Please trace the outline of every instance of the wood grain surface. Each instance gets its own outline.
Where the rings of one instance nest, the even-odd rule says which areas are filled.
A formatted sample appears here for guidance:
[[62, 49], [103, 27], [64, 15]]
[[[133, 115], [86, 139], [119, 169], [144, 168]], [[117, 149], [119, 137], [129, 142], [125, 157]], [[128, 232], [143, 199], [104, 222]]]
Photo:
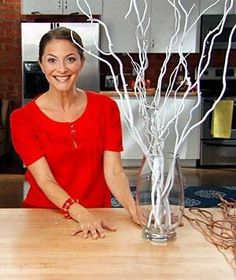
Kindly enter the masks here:
[[[188, 221], [184, 219], [184, 226], [178, 229], [176, 239], [160, 245], [154, 245], [142, 239], [140, 227], [132, 223], [125, 209], [93, 209], [94, 214], [104, 216], [119, 228], [116, 232], [106, 232], [106, 238], [97, 240], [83, 239], [78, 236], [70, 236], [76, 225], [75, 221], [66, 219], [57, 210], [39, 209], [0, 209], [0, 279], [22, 279], [26, 280], [49, 279], [65, 279], [117, 279], [121, 280], [130, 279], [166, 279], [187, 279], [191, 280], [198, 279], [204, 280], [215, 279], [235, 279], [235, 272], [233, 268], [227, 261], [224, 255], [212, 245], [206, 241], [202, 234], [190, 225]], [[217, 214], [218, 209], [212, 211]]]

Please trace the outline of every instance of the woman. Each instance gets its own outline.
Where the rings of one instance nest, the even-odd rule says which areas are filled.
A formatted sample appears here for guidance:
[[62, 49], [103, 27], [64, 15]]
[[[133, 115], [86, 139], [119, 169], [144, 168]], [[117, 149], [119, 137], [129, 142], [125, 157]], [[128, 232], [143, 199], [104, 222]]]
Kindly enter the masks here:
[[122, 149], [122, 138], [119, 112], [115, 101], [105, 96], [76, 88], [76, 82], [85, 61], [82, 49], [78, 46], [83, 46], [80, 36], [73, 31], [73, 37], [76, 43], [71, 38], [71, 30], [63, 27], [59, 27], [48, 32], [41, 39], [39, 46], [39, 63], [49, 83], [49, 90], [38, 97], [23, 107], [14, 111], [11, 116], [11, 128], [13, 145], [27, 167], [26, 178], [30, 185], [30, 190], [23, 204], [24, 207], [59, 208], [63, 210], [65, 217], [72, 218], [79, 223], [74, 233], [86, 238], [90, 235], [95, 239], [106, 235], [104, 229], [117, 230], [114, 226], [100, 217], [94, 215], [86, 208], [95, 207], [111, 207], [111, 192], [129, 212], [134, 221], [138, 223], [134, 200], [130, 191], [128, 182], [121, 165], [120, 153]]

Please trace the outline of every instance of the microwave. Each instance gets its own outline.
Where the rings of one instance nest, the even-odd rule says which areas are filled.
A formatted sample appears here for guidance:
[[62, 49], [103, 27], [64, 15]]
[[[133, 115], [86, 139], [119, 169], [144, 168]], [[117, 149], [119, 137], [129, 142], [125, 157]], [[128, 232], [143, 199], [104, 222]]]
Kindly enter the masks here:
[[[230, 33], [233, 27], [235, 26], [236, 22], [236, 16], [235, 14], [231, 14], [227, 16], [225, 23], [223, 27], [223, 30], [220, 35], [216, 37], [213, 45], [213, 49], [227, 49], [229, 38]], [[210, 31], [214, 29], [222, 19], [222, 15], [217, 15], [213, 14], [215, 15], [203, 15], [201, 18], [200, 46], [200, 50], [202, 51], [203, 43], [204, 39]], [[231, 49], [236, 49], [236, 33], [235, 31], [232, 38]], [[206, 49], [208, 49], [213, 35], [209, 37], [209, 39], [206, 43]]]

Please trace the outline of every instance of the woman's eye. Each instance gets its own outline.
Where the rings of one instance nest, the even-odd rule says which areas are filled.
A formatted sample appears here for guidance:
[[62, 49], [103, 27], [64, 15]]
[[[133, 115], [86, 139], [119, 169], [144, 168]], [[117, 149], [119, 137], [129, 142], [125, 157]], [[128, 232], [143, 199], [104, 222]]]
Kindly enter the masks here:
[[72, 63], [76, 60], [75, 57], [68, 57], [67, 60], [69, 63]]
[[48, 62], [51, 64], [55, 63], [56, 59], [54, 58], [48, 58]]

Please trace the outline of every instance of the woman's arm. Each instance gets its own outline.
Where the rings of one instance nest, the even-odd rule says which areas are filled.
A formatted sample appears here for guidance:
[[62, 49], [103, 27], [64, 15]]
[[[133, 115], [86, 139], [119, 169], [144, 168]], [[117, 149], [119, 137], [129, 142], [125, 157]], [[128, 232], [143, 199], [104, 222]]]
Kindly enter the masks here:
[[[51, 171], [47, 161], [44, 157], [42, 157], [27, 167], [30, 171], [37, 183], [49, 200], [53, 202], [58, 208], [62, 209], [63, 205], [66, 200], [70, 198], [69, 194], [58, 184]], [[90, 233], [93, 239], [100, 237], [104, 237], [105, 235], [104, 228], [111, 230], [116, 230], [116, 228], [106, 221], [90, 213], [88, 210], [78, 203], [74, 203], [69, 209], [69, 213], [72, 218], [80, 224], [75, 230], [73, 234], [78, 234], [85, 238], [87, 238]]]
[[44, 157], [42, 157], [27, 167], [29, 171], [30, 171], [37, 183], [49, 200], [53, 202], [58, 208], [62, 209], [62, 207], [65, 201], [70, 197], [58, 184], [51, 171], [47, 161]]
[[135, 223], [141, 224], [140, 223], [137, 217], [135, 202], [131, 192], [128, 179], [122, 167], [120, 153], [118, 152], [105, 151], [104, 154], [104, 173], [106, 182], [109, 188], [112, 193], [118, 200], [122, 205], [130, 214]]

